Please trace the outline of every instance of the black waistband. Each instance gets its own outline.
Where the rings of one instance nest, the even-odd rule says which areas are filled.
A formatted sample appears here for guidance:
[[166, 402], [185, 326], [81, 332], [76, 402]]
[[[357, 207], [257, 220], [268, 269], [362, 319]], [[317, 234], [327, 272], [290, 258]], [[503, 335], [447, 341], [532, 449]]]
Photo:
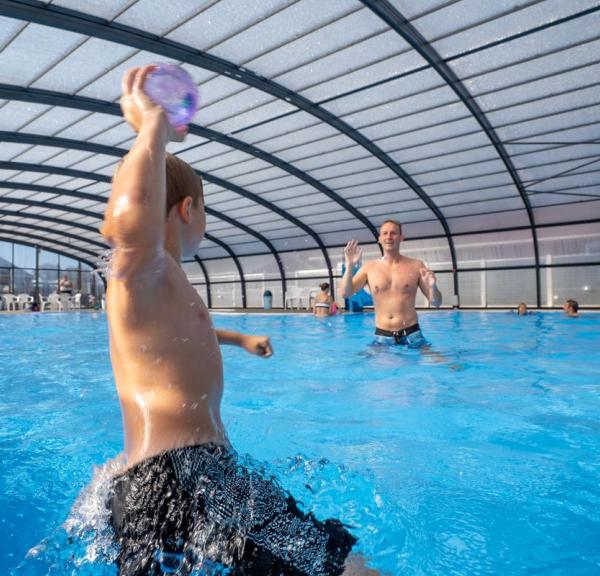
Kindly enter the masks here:
[[376, 327], [375, 335], [393, 338], [397, 341], [400, 339], [420, 330], [420, 326], [417, 322], [416, 324], [400, 330], [394, 331], [390, 331], [386, 330]]

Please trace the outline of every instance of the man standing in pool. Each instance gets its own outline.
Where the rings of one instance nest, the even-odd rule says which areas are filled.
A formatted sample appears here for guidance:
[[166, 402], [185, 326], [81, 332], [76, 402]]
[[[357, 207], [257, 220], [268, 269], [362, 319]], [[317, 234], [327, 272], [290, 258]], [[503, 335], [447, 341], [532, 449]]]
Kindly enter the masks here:
[[344, 298], [349, 298], [368, 283], [373, 298], [376, 318], [376, 341], [383, 343], [392, 343], [414, 347], [423, 346], [426, 342], [420, 330], [415, 304], [417, 288], [421, 290], [432, 306], [438, 308], [442, 301], [442, 295], [437, 287], [435, 273], [428, 269], [422, 261], [400, 255], [400, 245], [404, 239], [400, 222], [393, 220], [386, 220], [381, 226], [378, 241], [384, 251], [381, 259], [366, 262], [353, 277], [351, 272], [355, 264], [361, 260], [362, 251], [355, 240], [351, 240], [344, 249], [346, 270], [341, 282], [341, 291]]
[[[229, 442], [220, 415], [223, 375], [218, 333], [214, 330], [209, 313], [180, 266], [180, 258], [194, 255], [206, 229], [201, 180], [185, 162], [164, 152], [168, 140], [183, 140], [185, 129], [179, 132], [169, 125], [164, 112], [144, 93], [144, 83], [153, 66], [128, 70], [123, 79], [121, 105], [126, 120], [139, 135], [115, 174], [102, 232], [115, 249], [108, 283], [107, 298], [111, 359], [123, 415], [127, 469], [112, 480], [111, 521], [119, 544], [118, 571], [121, 576], [156, 575], [166, 573], [188, 574], [201, 563], [203, 572], [243, 575], [308, 575], [371, 574], [360, 561], [346, 560], [356, 540], [338, 520], [320, 521], [299, 509], [294, 499], [270, 480], [241, 465]], [[271, 348], [263, 342], [258, 351], [268, 354]]]

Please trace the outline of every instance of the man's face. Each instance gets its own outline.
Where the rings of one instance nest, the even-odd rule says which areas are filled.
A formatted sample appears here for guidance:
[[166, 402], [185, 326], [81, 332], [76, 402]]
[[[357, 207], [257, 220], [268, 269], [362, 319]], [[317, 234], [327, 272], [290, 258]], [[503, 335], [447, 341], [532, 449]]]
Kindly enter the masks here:
[[401, 242], [404, 238], [396, 225], [392, 223], [386, 223], [381, 226], [379, 237], [379, 242], [384, 250], [398, 250]]

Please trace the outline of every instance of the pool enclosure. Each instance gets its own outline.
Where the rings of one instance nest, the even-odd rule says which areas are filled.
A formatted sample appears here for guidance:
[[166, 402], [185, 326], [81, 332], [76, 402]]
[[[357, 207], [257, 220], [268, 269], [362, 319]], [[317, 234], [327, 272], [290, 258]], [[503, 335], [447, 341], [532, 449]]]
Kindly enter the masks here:
[[[293, 288], [309, 291], [325, 280], [334, 285], [341, 272], [343, 245], [353, 237], [364, 246], [365, 258], [380, 256], [376, 229], [387, 217], [401, 220], [406, 238], [402, 252], [424, 260], [437, 274], [447, 307], [502, 307], [524, 302], [544, 309], [559, 306], [569, 297], [586, 307], [600, 306], [600, 74], [600, 2], [579, 0], [503, 0], [494, 2], [433, 0], [263, 0], [186, 0], [27, 1], [0, 1], [0, 277], [9, 268], [8, 285], [22, 267], [39, 280], [45, 253], [54, 275], [68, 269], [88, 291], [97, 279], [91, 270], [107, 245], [98, 231], [115, 166], [133, 142], [133, 134], [121, 118], [118, 103], [121, 76], [128, 67], [164, 60], [182, 65], [200, 86], [201, 106], [185, 142], [168, 146], [203, 176], [207, 215], [207, 236], [194, 259], [184, 264], [186, 273], [211, 307], [261, 308], [263, 291], [270, 290], [277, 308]], [[14, 256], [26, 247], [38, 256], [23, 267]]]

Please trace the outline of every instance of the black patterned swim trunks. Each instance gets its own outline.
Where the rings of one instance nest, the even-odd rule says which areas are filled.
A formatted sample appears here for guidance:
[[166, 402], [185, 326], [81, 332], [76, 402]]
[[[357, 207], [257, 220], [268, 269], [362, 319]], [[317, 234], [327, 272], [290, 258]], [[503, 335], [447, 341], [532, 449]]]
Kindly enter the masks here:
[[164, 574], [185, 575], [201, 566], [201, 575], [254, 576], [333, 576], [342, 574], [345, 560], [356, 540], [338, 520], [319, 521], [311, 514], [302, 513], [294, 499], [271, 479], [266, 478], [257, 471], [241, 465], [235, 452], [228, 447], [209, 444], [171, 450], [141, 462], [114, 479], [113, 493], [110, 500], [111, 520], [119, 547], [118, 566], [120, 576], [160, 576]]

